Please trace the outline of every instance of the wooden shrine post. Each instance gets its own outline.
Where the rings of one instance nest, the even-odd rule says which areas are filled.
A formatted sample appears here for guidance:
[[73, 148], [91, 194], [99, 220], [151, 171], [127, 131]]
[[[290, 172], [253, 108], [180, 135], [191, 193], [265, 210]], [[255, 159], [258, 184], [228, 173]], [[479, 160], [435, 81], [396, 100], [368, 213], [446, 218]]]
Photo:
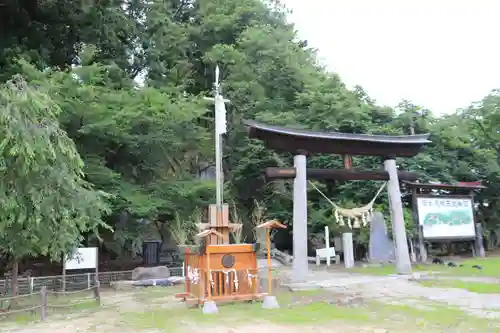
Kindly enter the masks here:
[[227, 204], [224, 204], [221, 214], [217, 215], [217, 207], [214, 203], [209, 206], [209, 223], [204, 223], [200, 225], [200, 229], [213, 229], [218, 232], [218, 235], [214, 234], [209, 235], [207, 244], [213, 245], [218, 244], [230, 244], [230, 232], [238, 229], [242, 227], [242, 224], [232, 223], [229, 222], [229, 208]]
[[419, 220], [418, 210], [417, 203], [417, 196], [419, 193], [418, 187], [411, 187], [412, 197], [412, 213], [414, 221], [414, 225], [416, 226], [416, 230], [418, 239], [418, 251], [419, 255], [418, 260], [422, 263], [426, 263], [428, 258], [426, 246], [425, 241], [423, 234], [423, 226], [420, 225]]
[[272, 274], [271, 251], [271, 241], [270, 237], [271, 229], [276, 229], [280, 228], [283, 229], [288, 227], [276, 220], [271, 220], [257, 226], [256, 228], [266, 228], [266, 235], [267, 257], [267, 266], [268, 286], [267, 295], [264, 299], [263, 308], [279, 308], [279, 305], [277, 301], [275, 296], [272, 296]]
[[217, 231], [220, 235], [212, 234], [209, 236], [207, 244], [229, 244], [229, 228], [230, 230], [229, 221], [229, 209], [227, 204], [222, 204], [222, 209], [219, 214], [217, 210], [217, 205], [211, 204], [209, 207], [209, 219], [208, 228], [212, 228]]
[[272, 272], [271, 253], [271, 249], [270, 230], [272, 229], [276, 229], [280, 228], [283, 229], [288, 227], [276, 220], [271, 220], [257, 226], [256, 228], [265, 228], [266, 230], [266, 240], [267, 252], [267, 256], [268, 284], [268, 295], [272, 294], [271, 289], [272, 291]]
[[206, 246], [206, 257], [205, 274], [203, 274], [207, 279], [202, 283], [200, 283], [200, 287], [201, 286], [207, 285], [207, 300], [210, 304], [211, 310], [213, 312], [218, 312], [216, 307], [215, 302], [212, 302], [212, 296], [211, 287], [212, 275], [210, 261], [210, 244], [208, 244], [207, 240], [213, 237], [223, 238], [223, 235], [214, 229], [212, 228], [199, 233], [196, 236], [204, 239]]

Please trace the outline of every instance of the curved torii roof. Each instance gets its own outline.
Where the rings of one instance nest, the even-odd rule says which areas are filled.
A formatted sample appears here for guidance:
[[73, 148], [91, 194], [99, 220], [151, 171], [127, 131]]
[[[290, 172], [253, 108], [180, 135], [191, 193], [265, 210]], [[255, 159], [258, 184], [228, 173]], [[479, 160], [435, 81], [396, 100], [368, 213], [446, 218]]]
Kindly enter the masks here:
[[387, 157], [412, 157], [418, 154], [423, 146], [431, 142], [428, 140], [429, 134], [409, 135], [403, 135], [397, 136], [383, 135], [356, 134], [333, 132], [321, 132], [299, 129], [293, 129], [264, 124], [249, 120], [243, 122], [248, 129], [249, 137], [264, 141], [266, 147], [282, 152], [296, 153], [298, 151], [305, 151], [309, 153], [318, 153], [348, 155], [363, 155]]

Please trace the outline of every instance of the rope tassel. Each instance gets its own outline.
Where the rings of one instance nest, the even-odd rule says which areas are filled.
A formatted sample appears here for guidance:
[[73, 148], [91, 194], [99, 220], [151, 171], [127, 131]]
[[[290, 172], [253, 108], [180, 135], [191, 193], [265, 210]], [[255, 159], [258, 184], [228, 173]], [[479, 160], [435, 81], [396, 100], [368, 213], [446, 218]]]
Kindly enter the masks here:
[[349, 209], [340, 207], [331, 200], [317, 187], [310, 181], [308, 182], [332, 205], [334, 209], [334, 216], [337, 223], [341, 226], [345, 226], [344, 217], [347, 221], [348, 227], [351, 228], [353, 227], [352, 222], [354, 222], [354, 228], [360, 228], [362, 224], [362, 226], [367, 226], [369, 222], [371, 222], [373, 215], [373, 205], [378, 197], [381, 193], [385, 187], [387, 183], [383, 183], [371, 201], [367, 205], [360, 207]]

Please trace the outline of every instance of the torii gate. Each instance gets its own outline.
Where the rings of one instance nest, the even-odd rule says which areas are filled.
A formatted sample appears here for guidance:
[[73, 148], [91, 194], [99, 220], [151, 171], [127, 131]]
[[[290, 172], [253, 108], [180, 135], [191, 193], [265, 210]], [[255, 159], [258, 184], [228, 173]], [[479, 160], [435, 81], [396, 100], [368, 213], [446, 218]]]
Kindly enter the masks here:
[[[430, 143], [428, 134], [396, 136], [318, 132], [286, 128], [258, 123], [254, 121], [245, 121], [250, 138], [262, 140], [267, 148], [294, 154], [294, 167], [280, 169], [276, 168], [268, 170], [267, 176], [276, 179], [294, 179], [293, 194], [293, 268], [292, 279], [297, 282], [308, 280], [307, 231], [307, 178], [315, 175], [322, 179], [363, 180], [388, 180], [389, 201], [396, 249], [397, 269], [400, 274], [407, 274], [411, 272], [411, 263], [408, 249], [399, 182], [400, 179], [409, 180], [416, 180], [415, 174], [398, 171], [396, 164], [396, 157], [412, 157], [418, 154], [421, 149], [425, 144]], [[315, 169], [308, 170], [306, 164], [306, 156], [312, 154], [336, 154], [344, 156], [344, 164], [345, 170]], [[382, 157], [385, 170], [358, 171], [351, 168], [352, 164], [351, 156], [355, 155], [376, 156]]]

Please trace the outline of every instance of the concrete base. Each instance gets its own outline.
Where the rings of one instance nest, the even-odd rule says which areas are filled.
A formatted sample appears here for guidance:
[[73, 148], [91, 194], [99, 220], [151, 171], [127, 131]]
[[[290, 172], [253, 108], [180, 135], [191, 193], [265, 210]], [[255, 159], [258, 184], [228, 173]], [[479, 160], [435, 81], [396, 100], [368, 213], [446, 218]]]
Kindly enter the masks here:
[[262, 306], [263, 309], [276, 309], [280, 308], [280, 306], [277, 300], [276, 296], [266, 295], [264, 298]]
[[203, 314], [216, 314], [218, 313], [218, 309], [216, 303], [213, 301], [205, 301], [202, 309]]

